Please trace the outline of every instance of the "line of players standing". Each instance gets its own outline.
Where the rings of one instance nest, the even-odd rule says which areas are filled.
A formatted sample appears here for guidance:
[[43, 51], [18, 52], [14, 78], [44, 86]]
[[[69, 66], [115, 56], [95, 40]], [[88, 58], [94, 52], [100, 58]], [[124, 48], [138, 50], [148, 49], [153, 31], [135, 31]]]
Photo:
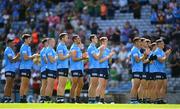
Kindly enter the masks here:
[[151, 44], [151, 40], [143, 38], [137, 37], [136, 36], [133, 40], [134, 45], [132, 49], [131, 50], [131, 54], [130, 59], [131, 57], [132, 71], [132, 86], [131, 90], [130, 95], [131, 98], [130, 103], [134, 104], [145, 103], [149, 103], [162, 104], [166, 103], [165, 96], [166, 98], [167, 80], [165, 69], [165, 62], [168, 58], [171, 53], [171, 49], [168, 49], [165, 53], [163, 50], [165, 45], [162, 39], [159, 39], [152, 43]]
[[[80, 37], [77, 35], [72, 36], [73, 43], [68, 51], [66, 44], [68, 40], [68, 35], [65, 33], [61, 33], [59, 36], [59, 41], [55, 52], [54, 48], [56, 44], [55, 39], [51, 38], [46, 38], [41, 41], [44, 47], [40, 52], [40, 54], [34, 54], [32, 55], [30, 46], [31, 42], [31, 35], [27, 34], [22, 34], [22, 38], [24, 42], [21, 47], [19, 53], [15, 54], [13, 50], [13, 40], [9, 39], [7, 41], [7, 46], [4, 52], [5, 68], [6, 83], [4, 89], [4, 96], [1, 102], [8, 103], [13, 101], [11, 97], [14, 78], [16, 74], [16, 70], [14, 66], [16, 61], [20, 61], [19, 69], [20, 73], [19, 75], [21, 79], [20, 90], [20, 103], [27, 103], [26, 96], [29, 89], [29, 82], [31, 75], [31, 71], [33, 62], [32, 60], [40, 56], [41, 62], [41, 87], [40, 92], [41, 98], [39, 102], [43, 103], [46, 102], [53, 102], [51, 97], [53, 92], [54, 82], [57, 77], [58, 81], [57, 96], [55, 102], [60, 103], [65, 103], [64, 97], [64, 93], [65, 87], [68, 77], [69, 71], [71, 72], [70, 74], [72, 86], [70, 92], [70, 100], [69, 102], [73, 103], [77, 102], [78, 104], [80, 101], [80, 96], [81, 90], [83, 86], [83, 81], [84, 63], [82, 62], [89, 60], [89, 64], [90, 80], [88, 92], [88, 103], [98, 103], [96, 102], [104, 103], [104, 99], [105, 91], [107, 83], [108, 75], [109, 64], [109, 60], [114, 54], [114, 52], [107, 48], [108, 40], [106, 37], [101, 37], [98, 42], [98, 37], [94, 34], [90, 35], [90, 44], [85, 53], [82, 52], [82, 48], [83, 48]], [[98, 49], [96, 45], [99, 41], [100, 45]]]

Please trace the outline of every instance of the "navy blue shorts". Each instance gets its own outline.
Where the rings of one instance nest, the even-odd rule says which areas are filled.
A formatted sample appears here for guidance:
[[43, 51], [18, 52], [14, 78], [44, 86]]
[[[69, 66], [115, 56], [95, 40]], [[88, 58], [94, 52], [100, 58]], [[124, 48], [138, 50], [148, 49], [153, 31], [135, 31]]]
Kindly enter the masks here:
[[166, 73], [156, 72], [156, 79], [158, 80], [162, 80], [167, 79]]
[[47, 78], [51, 78], [56, 79], [57, 75], [57, 71], [47, 69]]
[[109, 77], [109, 72], [108, 68], [100, 68], [99, 77], [100, 78], [108, 79]]
[[142, 72], [141, 75], [141, 79], [146, 80], [148, 80], [148, 73], [144, 72]]
[[93, 77], [99, 77], [100, 72], [100, 68], [92, 68], [94, 69], [89, 69], [90, 76]]
[[5, 77], [10, 77], [14, 78], [15, 76], [15, 72], [10, 71], [6, 71], [5, 73]]
[[71, 76], [74, 77], [83, 77], [83, 73], [82, 70], [72, 70], [71, 72]]
[[147, 73], [147, 80], [156, 80], [156, 74], [154, 73], [149, 72], [151, 73]]
[[57, 76], [69, 77], [68, 76], [68, 72], [69, 72], [68, 68], [63, 68], [56, 70], [58, 71]]
[[41, 79], [47, 79], [47, 70], [46, 70], [42, 72], [41, 73]]
[[20, 77], [25, 77], [30, 78], [31, 76], [31, 70], [29, 69], [20, 69]]
[[142, 72], [132, 72], [132, 79], [141, 79]]

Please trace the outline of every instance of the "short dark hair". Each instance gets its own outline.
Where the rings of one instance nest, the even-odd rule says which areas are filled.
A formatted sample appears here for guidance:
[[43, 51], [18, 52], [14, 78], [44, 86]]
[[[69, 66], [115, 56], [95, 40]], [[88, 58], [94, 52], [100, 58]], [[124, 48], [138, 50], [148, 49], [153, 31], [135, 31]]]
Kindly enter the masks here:
[[91, 34], [89, 40], [90, 38], [91, 43], [92, 41], [92, 39], [97, 36], [95, 34]]
[[134, 37], [133, 39], [133, 43], [135, 43], [135, 42], [140, 40], [140, 37]]
[[108, 38], [106, 37], [101, 37], [100, 40], [100, 42], [102, 42], [106, 40], [108, 40]]
[[140, 38], [140, 40], [141, 42], [146, 40], [146, 38]]
[[68, 34], [66, 33], [63, 33], [59, 34], [59, 39], [62, 40], [62, 38], [63, 38]]
[[24, 34], [23, 33], [22, 38], [25, 42], [25, 38], [26, 39], [30, 37], [32, 36], [29, 34]]
[[43, 44], [48, 41], [48, 38], [44, 38], [42, 41], [42, 45]]
[[77, 35], [73, 35], [72, 39], [73, 43], [74, 41], [77, 37], [80, 37]]
[[158, 44], [155, 42], [154, 42], [149, 46], [153, 47]]
[[9, 44], [9, 43], [15, 41], [12, 39], [7, 39], [6, 43]]
[[163, 39], [160, 39], [156, 40], [156, 42], [157, 44], [163, 42]]
[[146, 39], [146, 42], [151, 42], [151, 40], [150, 39]]

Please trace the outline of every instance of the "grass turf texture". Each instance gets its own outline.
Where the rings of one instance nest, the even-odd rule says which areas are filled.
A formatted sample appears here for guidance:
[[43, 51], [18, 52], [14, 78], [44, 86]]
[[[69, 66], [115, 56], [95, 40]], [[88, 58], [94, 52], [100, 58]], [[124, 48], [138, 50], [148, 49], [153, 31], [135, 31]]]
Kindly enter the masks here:
[[133, 104], [135, 105], [131, 104], [58, 104], [52, 103], [46, 104], [32, 103], [24, 104], [10, 103], [8, 104], [0, 104], [0, 109], [180, 109], [180, 105], [178, 104], [165, 104], [161, 105], [147, 104]]

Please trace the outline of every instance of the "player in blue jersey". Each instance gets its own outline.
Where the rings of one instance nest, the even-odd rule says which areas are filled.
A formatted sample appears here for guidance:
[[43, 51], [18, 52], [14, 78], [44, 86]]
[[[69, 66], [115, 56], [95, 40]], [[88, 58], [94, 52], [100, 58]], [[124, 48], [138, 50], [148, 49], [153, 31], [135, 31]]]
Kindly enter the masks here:
[[25, 103], [27, 102], [26, 99], [26, 95], [28, 91], [29, 85], [29, 80], [31, 76], [31, 72], [33, 61], [32, 63], [32, 59], [40, 55], [36, 54], [32, 55], [31, 51], [31, 47], [29, 45], [31, 44], [32, 38], [31, 40], [31, 35], [27, 34], [23, 34], [22, 37], [22, 38], [24, 42], [25, 43], [21, 46], [20, 51], [20, 75], [21, 79], [20, 92], [20, 101], [21, 103]]
[[131, 56], [132, 72], [132, 86], [130, 95], [131, 97], [131, 102], [129, 103], [138, 103], [138, 91], [141, 81], [141, 77], [143, 70], [143, 61], [147, 56], [147, 54], [146, 53], [142, 54], [140, 51], [141, 45], [141, 41], [139, 37], [135, 37], [133, 40], [134, 45], [132, 49], [131, 50]]
[[[148, 92], [148, 81], [149, 83], [148, 78], [148, 70], [145, 70], [148, 68], [147, 59], [146, 58], [143, 62], [143, 72], [141, 74], [141, 81], [138, 93], [138, 99], [140, 100], [137, 100], [141, 103], [146, 103], [147, 101], [147, 99], [149, 99], [147, 94]], [[140, 38], [141, 42], [141, 47], [142, 53], [145, 53], [146, 51], [150, 51], [150, 49], [148, 43], [149, 40], [144, 38]], [[149, 56], [145, 57], [147, 58]]]
[[157, 49], [154, 52], [154, 53], [157, 57], [157, 61], [156, 59], [155, 61], [157, 72], [156, 76], [157, 82], [156, 90], [157, 96], [157, 100], [156, 100], [157, 102], [155, 103], [162, 104], [166, 102], [162, 99], [164, 99], [166, 95], [167, 81], [167, 79], [165, 69], [165, 62], [168, 58], [171, 52], [171, 50], [170, 49], [165, 52], [163, 51], [164, 47], [164, 43], [162, 39], [160, 39], [156, 41], [157, 45]]
[[72, 86], [70, 92], [70, 103], [80, 102], [76, 100], [78, 99], [76, 99], [75, 98], [76, 95], [76, 98], [79, 98], [80, 96], [81, 95], [77, 95], [77, 90], [79, 93], [82, 88], [84, 83], [83, 84], [83, 79], [84, 65], [83, 60], [87, 58], [88, 57], [83, 57], [83, 54], [79, 45], [81, 44], [81, 40], [79, 36], [78, 35], [74, 35], [72, 39], [73, 40], [73, 44], [71, 45], [70, 52], [71, 53], [70, 62], [71, 78]]
[[41, 51], [40, 52], [41, 66], [41, 87], [40, 92], [41, 98], [39, 102], [42, 103], [44, 103], [45, 99], [45, 91], [47, 84], [47, 73], [46, 69], [47, 65], [46, 50], [48, 46], [48, 39], [46, 38], [42, 40], [43, 47]]
[[12, 92], [13, 84], [15, 76], [16, 72], [15, 74], [16, 68], [14, 67], [15, 65], [15, 61], [16, 63], [19, 59], [20, 55], [19, 52], [15, 57], [15, 54], [13, 50], [14, 44], [13, 40], [12, 39], [8, 39], [7, 42], [7, 46], [4, 52], [4, 59], [5, 63], [4, 65], [5, 71], [6, 83], [4, 87], [4, 96], [1, 102], [4, 103], [8, 103], [12, 102], [11, 96]]
[[56, 43], [54, 38], [49, 38], [48, 41], [48, 46], [46, 50], [47, 65], [46, 69], [47, 73], [47, 84], [45, 92], [45, 97], [46, 95], [45, 100], [47, 102], [51, 102], [51, 97], [53, 92], [54, 86], [54, 82], [57, 76], [57, 56], [55, 50], [54, 51], [55, 43]]
[[59, 36], [60, 41], [56, 49], [56, 50], [58, 57], [57, 64], [57, 68], [58, 74], [57, 72], [58, 82], [57, 97], [56, 102], [59, 103], [64, 103], [64, 95], [66, 83], [68, 76], [69, 68], [68, 70], [69, 66], [69, 59], [70, 55], [66, 45], [67, 40], [68, 42], [68, 37], [67, 33], [61, 33]]
[[150, 45], [151, 49], [151, 51], [148, 57], [148, 66], [149, 64], [148, 69], [149, 73], [148, 77], [149, 81], [149, 87], [148, 85], [149, 95], [148, 93], [150, 100], [149, 104], [150, 103], [154, 103], [154, 102], [156, 99], [156, 92], [155, 87], [156, 89], [155, 85], [156, 87], [155, 83], [156, 85], [156, 66], [154, 60], [158, 59], [157, 58], [156, 54], [155, 56], [154, 53], [155, 49], [156, 51], [157, 45], [155, 42]]
[[113, 50], [112, 52], [108, 47], [107, 49], [108, 41], [107, 37], [101, 37], [100, 40], [100, 44], [104, 46], [105, 46], [105, 48], [102, 54], [102, 55], [99, 60], [99, 67], [100, 69], [98, 83], [99, 83], [96, 91], [96, 101], [99, 103], [104, 103], [105, 90], [107, 85], [107, 81], [109, 77], [109, 60], [114, 54]]
[[98, 42], [97, 36], [94, 34], [93, 33], [90, 37], [90, 40], [91, 42], [87, 50], [89, 58], [89, 67], [90, 77], [91, 75], [90, 80], [88, 92], [88, 96], [89, 98], [88, 102], [91, 103], [95, 103], [96, 101], [96, 91], [98, 84], [98, 79], [100, 71], [99, 68], [99, 60], [103, 53], [103, 51], [105, 47], [103, 46], [102, 46], [98, 49], [96, 46], [96, 45]]

